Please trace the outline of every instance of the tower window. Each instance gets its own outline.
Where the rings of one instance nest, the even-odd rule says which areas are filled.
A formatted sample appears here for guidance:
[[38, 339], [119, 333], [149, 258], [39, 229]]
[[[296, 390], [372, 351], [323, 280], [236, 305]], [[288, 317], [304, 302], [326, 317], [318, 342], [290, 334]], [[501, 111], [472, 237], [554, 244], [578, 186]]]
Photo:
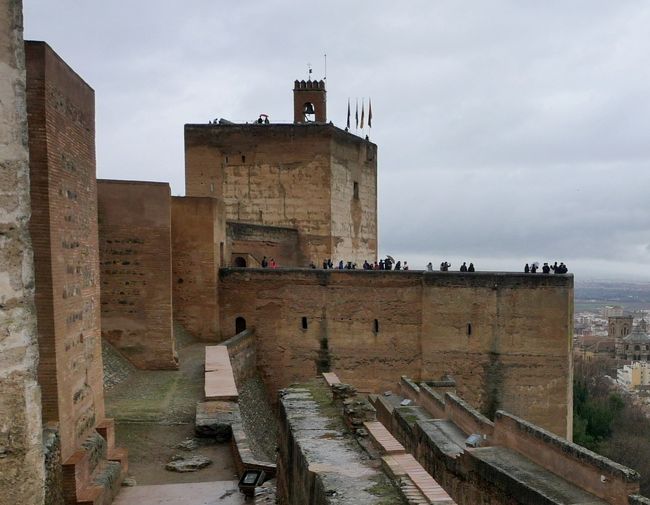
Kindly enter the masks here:
[[245, 163], [246, 162], [246, 158], [245, 155], [242, 155], [241, 157], [242, 163]]
[[378, 319], [374, 319], [373, 330], [375, 334], [378, 334], [379, 332], [379, 323]]
[[308, 329], [308, 324], [307, 317], [303, 316], [301, 322], [303, 331]]
[[359, 199], [359, 183], [355, 181], [353, 187], [353, 195], [354, 199]]
[[306, 102], [303, 106], [303, 110], [304, 120], [306, 122], [314, 122], [315, 120], [315, 109], [314, 104], [310, 102]]
[[472, 325], [471, 323], [467, 323], [467, 335], [470, 336], [472, 335]]

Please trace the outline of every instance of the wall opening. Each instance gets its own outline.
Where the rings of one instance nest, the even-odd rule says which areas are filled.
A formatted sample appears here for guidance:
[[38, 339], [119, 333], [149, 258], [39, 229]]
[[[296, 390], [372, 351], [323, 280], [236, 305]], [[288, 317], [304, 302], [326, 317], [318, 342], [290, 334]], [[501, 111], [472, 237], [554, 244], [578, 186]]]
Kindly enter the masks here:
[[303, 330], [307, 330], [308, 328], [308, 324], [307, 317], [303, 316], [301, 319], [301, 325]]
[[246, 319], [240, 316], [236, 318], [235, 323], [235, 334], [238, 334], [246, 330]]
[[470, 336], [472, 335], [472, 325], [471, 323], [467, 323], [467, 335]]
[[246, 162], [246, 158], [245, 155], [242, 155], [241, 157], [242, 163], [245, 163]]
[[359, 199], [359, 183], [355, 181], [353, 187], [353, 195], [354, 199]]
[[373, 330], [375, 334], [378, 334], [379, 332], [379, 323], [378, 319], [374, 319]]
[[310, 102], [306, 102], [303, 106], [303, 110], [304, 120], [306, 122], [314, 122], [316, 113], [314, 104]]
[[240, 256], [239, 256], [235, 258], [234, 265], [236, 267], [240, 267], [240, 268], [248, 266], [245, 258]]
[[220, 265], [224, 265], [224, 242], [220, 242]]

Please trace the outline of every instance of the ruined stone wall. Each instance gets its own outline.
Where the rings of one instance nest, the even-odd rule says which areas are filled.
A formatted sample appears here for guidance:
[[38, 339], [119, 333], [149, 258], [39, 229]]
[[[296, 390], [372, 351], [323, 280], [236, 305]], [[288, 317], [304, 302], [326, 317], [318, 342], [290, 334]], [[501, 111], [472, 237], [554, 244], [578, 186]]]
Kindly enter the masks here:
[[102, 336], [135, 365], [143, 369], [173, 369], [178, 367], [176, 356], [172, 324], [171, 255], [171, 200], [169, 184], [165, 183], [130, 181], [98, 180], [99, 231], [101, 274], [101, 308]]
[[257, 355], [256, 350], [255, 335], [253, 330], [248, 329], [223, 342], [223, 345], [227, 347], [230, 360], [238, 390], [242, 390], [244, 384], [247, 380], [255, 377], [257, 373]]
[[377, 146], [369, 141], [361, 141], [350, 134], [332, 141], [331, 213], [332, 217], [332, 256], [335, 264], [340, 260], [356, 262], [360, 267], [365, 259], [373, 263], [377, 257]]
[[104, 417], [100, 328], [100, 307], [95, 152], [94, 91], [44, 42], [27, 42], [26, 47], [27, 71], [27, 97], [29, 133], [32, 217], [30, 228], [34, 248], [37, 316], [40, 354], [39, 381], [43, 390], [43, 420], [59, 424], [63, 462], [93, 433], [96, 423]]
[[28, 228], [30, 213], [30, 191], [27, 134], [27, 116], [25, 94], [26, 81], [22, 29], [22, 4], [20, 0], [0, 0], [0, 110], [0, 244], [0, 324], [3, 328], [0, 339], [0, 502], [17, 504], [40, 505], [44, 499], [44, 460], [42, 443], [41, 396], [37, 380], [38, 348], [34, 299], [34, 275], [32, 249]]
[[403, 374], [418, 380], [438, 379], [444, 374], [451, 374], [456, 381], [459, 394], [485, 413], [494, 415], [494, 408], [504, 408], [562, 436], [571, 435], [571, 331], [573, 280], [571, 276], [527, 276], [522, 274], [389, 272], [302, 270], [273, 271], [260, 269], [240, 271], [221, 269], [220, 276], [221, 322], [225, 338], [233, 335], [236, 317], [244, 317], [248, 327], [255, 326], [258, 345], [258, 363], [270, 388], [274, 389], [315, 376], [317, 372], [334, 370], [342, 380], [364, 390], [377, 392], [391, 389]]
[[214, 342], [221, 341], [220, 334], [218, 310], [218, 270], [228, 254], [225, 225], [223, 202], [213, 197], [172, 197], [172, 287], [174, 318], [190, 333], [198, 338]]
[[281, 267], [294, 267], [302, 264], [299, 246], [299, 235], [296, 229], [271, 226], [256, 225], [234, 222], [227, 222], [227, 229], [228, 242], [232, 257], [244, 254], [251, 254], [260, 265], [265, 255], [267, 260], [274, 259]]

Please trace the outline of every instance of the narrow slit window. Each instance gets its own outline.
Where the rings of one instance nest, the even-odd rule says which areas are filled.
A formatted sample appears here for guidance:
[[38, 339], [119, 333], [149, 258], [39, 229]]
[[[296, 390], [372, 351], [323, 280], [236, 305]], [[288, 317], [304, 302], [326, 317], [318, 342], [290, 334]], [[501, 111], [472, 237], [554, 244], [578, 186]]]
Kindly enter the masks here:
[[379, 323], [378, 319], [374, 319], [373, 330], [375, 334], [378, 334], [379, 332]]
[[353, 187], [353, 193], [354, 199], [359, 199], [359, 183], [355, 181]]
[[243, 163], [247, 162], [246, 161], [246, 159], [245, 155], [243, 155], [241, 156], [242, 162]]
[[467, 323], [467, 335], [470, 336], [472, 335], [472, 325], [471, 323]]
[[307, 330], [308, 328], [308, 324], [307, 317], [304, 316], [303, 315], [301, 325], [302, 323], [302, 328], [303, 330]]

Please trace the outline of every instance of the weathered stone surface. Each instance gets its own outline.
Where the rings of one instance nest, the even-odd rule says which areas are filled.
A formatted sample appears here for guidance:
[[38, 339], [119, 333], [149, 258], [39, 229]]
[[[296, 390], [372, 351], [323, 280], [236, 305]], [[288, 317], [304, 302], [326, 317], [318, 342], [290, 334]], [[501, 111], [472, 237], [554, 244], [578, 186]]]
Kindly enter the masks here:
[[406, 503], [400, 496], [397, 489], [369, 458], [356, 442], [350, 443], [352, 435], [348, 432], [339, 416], [338, 408], [332, 408], [323, 386], [309, 385], [306, 387], [295, 387], [285, 390], [281, 398], [277, 487], [280, 503], [291, 505], [303, 505], [307, 503], [332, 504], [353, 503], [359, 505], [399, 504]]
[[[375, 260], [377, 251], [377, 145], [327, 124], [225, 125], [192, 125], [185, 126], [186, 195], [191, 196], [213, 196], [224, 200], [227, 220], [297, 229], [299, 234], [299, 249], [294, 266], [307, 266], [311, 260], [318, 265], [325, 259], [353, 261], [361, 265], [365, 259]], [[261, 248], [254, 248], [256, 255]], [[275, 246], [270, 250], [283, 249]]]
[[181, 449], [181, 450], [190, 452], [195, 450], [199, 447], [199, 443], [194, 439], [188, 439], [178, 444], [177, 444], [176, 448]]
[[345, 399], [353, 397], [357, 394], [357, 389], [353, 386], [349, 384], [339, 383], [331, 385], [331, 390], [335, 399]]
[[[572, 437], [572, 347], [573, 277], [569, 275], [536, 276], [513, 273], [393, 272], [320, 270], [220, 269], [219, 299], [228, 300], [220, 308], [222, 328], [232, 327], [237, 317], [245, 318], [248, 326], [255, 326], [258, 364], [271, 391], [317, 376], [324, 356], [341, 381], [351, 383], [361, 391], [380, 392], [393, 388], [403, 374], [417, 381], [436, 379], [448, 373], [454, 377], [459, 394], [486, 415], [492, 416], [498, 408], [508, 410], [560, 435]], [[308, 322], [308, 329], [302, 329], [302, 317]]]
[[133, 487], [137, 485], [137, 482], [135, 478], [130, 476], [125, 478], [124, 479], [122, 482], [122, 487]]
[[208, 401], [206, 402], [198, 402], [197, 407], [195, 425], [195, 434], [199, 437], [207, 437], [214, 438], [218, 441], [228, 441], [232, 436], [232, 425], [235, 420], [240, 420], [239, 408], [236, 403], [230, 402]]
[[31, 241], [28, 230], [30, 215], [30, 191], [27, 134], [26, 85], [25, 58], [23, 42], [22, 5], [21, 0], [0, 0], [0, 326], [3, 330], [0, 334], [0, 501], [6, 503], [41, 505], [44, 499], [44, 456], [42, 442], [41, 395], [37, 380], [38, 347], [34, 301], [34, 272]]
[[183, 473], [190, 472], [195, 472], [212, 464], [212, 460], [203, 456], [197, 455], [187, 458], [175, 459], [166, 464], [165, 468], [170, 471]]

